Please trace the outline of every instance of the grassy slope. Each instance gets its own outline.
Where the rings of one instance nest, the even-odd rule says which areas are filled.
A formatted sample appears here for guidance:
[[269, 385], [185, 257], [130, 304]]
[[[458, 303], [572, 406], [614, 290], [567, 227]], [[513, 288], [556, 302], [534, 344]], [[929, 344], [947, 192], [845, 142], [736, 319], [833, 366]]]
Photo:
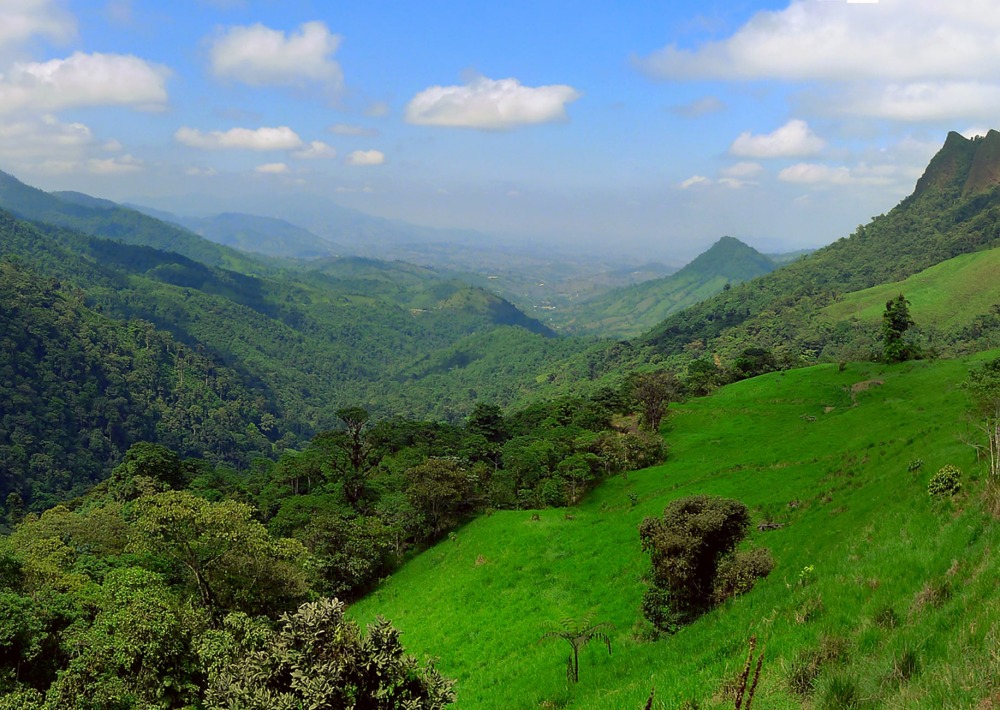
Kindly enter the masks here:
[[1000, 286], [995, 278], [1000, 271], [1000, 248], [963, 255], [938, 264], [901, 281], [847, 294], [842, 300], [823, 309], [820, 315], [833, 322], [853, 318], [865, 321], [880, 321], [886, 302], [901, 293], [911, 302], [911, 314], [920, 326], [932, 325], [943, 328], [964, 324], [987, 312], [1000, 301]]
[[[978, 483], [967, 483], [968, 496], [940, 504], [929, 501], [925, 486], [933, 471], [950, 462], [972, 473], [978, 470], [971, 449], [960, 442], [965, 395], [957, 388], [974, 360], [878, 365], [820, 366], [752, 379], [676, 408], [667, 436], [673, 450], [667, 464], [607, 482], [567, 519], [564, 511], [508, 512], [481, 518], [417, 558], [351, 610], [363, 622], [380, 612], [402, 629], [408, 649], [440, 657], [440, 669], [458, 680], [459, 708], [641, 708], [652, 686], [663, 708], [694, 696], [706, 707], [725, 707], [718, 695], [720, 683], [741, 670], [749, 634], [758, 633], [767, 655], [755, 707], [780, 708], [810, 706], [789, 690], [788, 677], [796, 656], [831, 635], [847, 641], [847, 659], [824, 670], [813, 698], [821, 702], [837, 678], [853, 684], [865, 707], [973, 707], [997, 691], [1000, 608], [995, 596], [997, 564], [988, 551], [1000, 542], [1000, 528], [980, 511]], [[658, 514], [671, 499], [698, 492], [740, 498], [754, 509], [755, 520], [772, 519], [788, 524], [782, 530], [753, 533], [753, 543], [771, 547], [778, 566], [755, 590], [670, 637], [654, 642], [636, 640], [646, 558], [638, 547], [637, 526], [644, 516]], [[596, 642], [582, 652], [580, 685], [568, 689], [564, 678], [565, 642], [537, 640], [558, 619], [590, 612], [616, 625], [611, 658]], [[916, 653], [919, 671], [907, 684], [892, 679], [893, 663], [908, 649]], [[952, 595], [938, 605], [917, 602], [926, 585], [948, 586]], [[895, 630], [876, 625], [874, 615], [889, 605], [901, 619]], [[875, 379], [885, 383], [856, 393], [853, 404], [850, 385]], [[806, 565], [815, 567], [811, 585], [795, 583]], [[921, 472], [908, 473], [907, 464], [918, 457], [926, 462]], [[817, 604], [822, 608], [805, 622], [800, 617]]]

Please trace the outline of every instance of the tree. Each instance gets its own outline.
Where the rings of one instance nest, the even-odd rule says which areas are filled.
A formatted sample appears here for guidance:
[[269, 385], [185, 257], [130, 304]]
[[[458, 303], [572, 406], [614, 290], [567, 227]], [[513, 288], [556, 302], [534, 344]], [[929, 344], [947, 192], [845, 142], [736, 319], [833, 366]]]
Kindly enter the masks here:
[[712, 606], [719, 566], [748, 532], [750, 521], [749, 511], [743, 503], [735, 500], [701, 495], [678, 499], [669, 504], [661, 517], [646, 518], [640, 525], [639, 532], [643, 550], [650, 554], [652, 563], [652, 584], [643, 597], [643, 614], [660, 630], [669, 631], [690, 620]]
[[683, 385], [673, 372], [667, 371], [658, 371], [646, 373], [634, 373], [631, 378], [631, 389], [632, 395], [639, 408], [644, 427], [650, 431], [657, 432], [670, 402], [679, 401], [683, 395]]
[[341, 476], [342, 488], [345, 498], [357, 511], [365, 494], [368, 473], [378, 464], [379, 459], [374, 449], [372, 440], [367, 436], [366, 427], [370, 418], [368, 411], [361, 407], [348, 407], [337, 410], [337, 415], [345, 425], [346, 430], [342, 436], [336, 439], [340, 450], [340, 454], [334, 464]]
[[300, 542], [288, 539], [272, 539], [263, 525], [253, 519], [254, 509], [249, 505], [234, 501], [210, 502], [184, 491], [168, 491], [139, 499], [137, 503], [137, 516], [132, 527], [131, 551], [150, 554], [178, 567], [186, 575], [203, 607], [217, 620], [229, 610], [283, 609], [294, 605], [306, 594], [307, 586], [302, 565], [307, 554]]
[[592, 640], [596, 639], [604, 643], [610, 656], [611, 652], [611, 641], [605, 629], [609, 630], [615, 628], [611, 622], [593, 622], [593, 615], [591, 612], [578, 621], [568, 618], [561, 620], [562, 629], [546, 632], [539, 641], [549, 638], [558, 638], [566, 641], [571, 647], [571, 653], [567, 660], [567, 668], [566, 672], [568, 681], [572, 683], [579, 683], [579, 651]]
[[964, 385], [973, 400], [973, 414], [976, 428], [984, 433], [986, 441], [985, 447], [981, 442], [972, 443], [979, 453], [985, 448], [989, 458], [990, 476], [994, 481], [1000, 481], [1000, 358], [997, 358], [972, 371]]
[[400, 633], [380, 616], [363, 636], [356, 623], [344, 617], [345, 604], [337, 599], [325, 598], [299, 606], [296, 612], [281, 616], [277, 630], [241, 629], [237, 615], [232, 615], [204, 650], [213, 656], [208, 678], [207, 707], [211, 710], [238, 708], [245, 710], [296, 710], [303, 708], [392, 708], [419, 710], [439, 710], [454, 701], [453, 681], [445, 678], [430, 664], [423, 666], [404, 651], [399, 639]]
[[909, 301], [900, 293], [896, 298], [887, 302], [882, 324], [883, 344], [883, 359], [890, 363], [902, 362], [912, 358], [916, 355], [914, 344], [904, 339], [905, 332], [915, 324], [909, 313]]
[[426, 534], [432, 538], [457, 525], [465, 514], [471, 512], [476, 488], [476, 479], [454, 459], [429, 459], [423, 464], [406, 470], [407, 494], [414, 507], [423, 514], [427, 527]]

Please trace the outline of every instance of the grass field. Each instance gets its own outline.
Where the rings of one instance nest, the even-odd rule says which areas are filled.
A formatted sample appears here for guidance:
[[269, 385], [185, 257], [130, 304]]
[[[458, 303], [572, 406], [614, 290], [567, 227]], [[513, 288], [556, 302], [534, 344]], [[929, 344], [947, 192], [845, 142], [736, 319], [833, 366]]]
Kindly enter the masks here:
[[[664, 465], [607, 481], [580, 506], [572, 510], [506, 511], [478, 519], [413, 560], [350, 611], [361, 622], [382, 613], [403, 631], [403, 644], [418, 655], [437, 656], [442, 672], [457, 679], [458, 708], [641, 708], [655, 687], [656, 707], [675, 708], [693, 698], [701, 708], [734, 707], [724, 691], [743, 668], [749, 636], [756, 634], [766, 654], [754, 708], [845, 707], [1000, 708], [1000, 600], [995, 549], [1000, 541], [1000, 526], [982, 508], [983, 471], [964, 441], [966, 397], [959, 385], [980, 357], [972, 360], [816, 367], [773, 374], [740, 383], [674, 408], [664, 431], [672, 453]], [[639, 548], [637, 526], [644, 516], [659, 514], [670, 500], [699, 492], [737, 498], [752, 508], [755, 524], [769, 520], [785, 526], [769, 532], [753, 531], [751, 543], [772, 549], [776, 569], [749, 594], [730, 601], [674, 635], [651, 640], [638, 608], [649, 561]], [[590, 611], [596, 621], [612, 621], [612, 656], [597, 642], [582, 650], [579, 685], [569, 686], [564, 672], [569, 646], [560, 640], [538, 640], [564, 617], [579, 618]], [[963, 492], [949, 501], [932, 501], [925, 488], [932, 474], [947, 463], [965, 471]], [[907, 470], [916, 458], [925, 462], [917, 472]]]
[[911, 314], [918, 325], [947, 328], [968, 323], [975, 317], [986, 313], [1000, 302], [1000, 281], [996, 278], [1000, 270], [1000, 248], [962, 255], [936, 265], [899, 282], [882, 285], [848, 294], [841, 300], [823, 309], [820, 316], [835, 322], [853, 317], [863, 321], [880, 321], [887, 301], [903, 293], [911, 304]]

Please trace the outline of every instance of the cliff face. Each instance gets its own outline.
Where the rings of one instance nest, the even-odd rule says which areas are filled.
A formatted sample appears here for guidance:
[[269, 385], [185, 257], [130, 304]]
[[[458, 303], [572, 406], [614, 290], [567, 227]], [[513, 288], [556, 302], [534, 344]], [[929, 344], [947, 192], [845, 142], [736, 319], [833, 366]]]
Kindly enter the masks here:
[[974, 140], [975, 151], [971, 166], [963, 190], [963, 196], [988, 191], [1000, 183], [1000, 132], [991, 129], [984, 137]]
[[1000, 184], [1000, 132], [991, 129], [986, 135], [968, 139], [955, 132], [950, 132], [943, 146], [930, 162], [923, 175], [917, 183], [913, 196], [917, 197], [929, 191], [953, 191], [956, 197], [964, 197], [988, 191]]

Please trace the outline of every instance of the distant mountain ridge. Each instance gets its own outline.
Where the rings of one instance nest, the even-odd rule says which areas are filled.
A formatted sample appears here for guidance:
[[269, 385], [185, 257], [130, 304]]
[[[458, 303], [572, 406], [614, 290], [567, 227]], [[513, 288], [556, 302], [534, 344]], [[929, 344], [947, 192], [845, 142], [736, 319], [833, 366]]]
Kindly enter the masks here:
[[129, 205], [134, 209], [161, 220], [177, 224], [212, 242], [244, 251], [277, 258], [312, 259], [330, 256], [342, 256], [352, 253], [348, 247], [317, 235], [307, 229], [278, 218], [240, 213], [226, 212], [206, 217], [183, 216], [139, 205]]
[[553, 314], [550, 320], [568, 332], [620, 338], [630, 338], [642, 334], [670, 315], [712, 296], [725, 288], [773, 271], [777, 266], [773, 260], [737, 239], [725, 236], [681, 269], [667, 276], [612, 290]]

